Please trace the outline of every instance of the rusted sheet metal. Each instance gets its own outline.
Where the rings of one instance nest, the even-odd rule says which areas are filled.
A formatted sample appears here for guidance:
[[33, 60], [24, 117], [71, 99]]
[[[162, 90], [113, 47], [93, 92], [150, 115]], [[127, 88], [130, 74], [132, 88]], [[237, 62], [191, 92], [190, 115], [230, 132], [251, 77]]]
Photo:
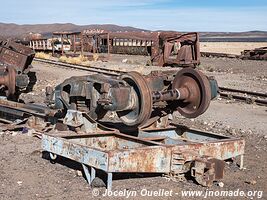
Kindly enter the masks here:
[[[135, 140], [136, 141], [130, 141], [128, 137], [126, 141], [120, 141], [115, 134], [112, 136], [108, 136], [105, 140], [96, 136], [95, 138], [89, 138], [83, 137], [86, 142], [82, 140], [78, 141], [74, 139], [70, 139], [56, 138], [46, 135], [43, 136], [42, 146], [44, 150], [54, 153], [96, 168], [109, 172], [126, 172], [130, 173], [137, 172], [141, 172], [168, 173], [170, 170], [170, 148], [155, 146], [153, 146], [153, 142], [147, 142]], [[117, 148], [112, 145], [113, 140], [117, 145]], [[86, 143], [91, 139], [93, 142]], [[116, 137], [115, 142], [114, 137]]]
[[[183, 153], [184, 152], [186, 153], [183, 154], [189, 156], [184, 159], [186, 160], [190, 160], [194, 159], [195, 156], [207, 156], [218, 159], [223, 160], [229, 159], [237, 156], [240, 155], [244, 154], [245, 142], [245, 140], [241, 139], [222, 139], [221, 141], [217, 141], [200, 143], [195, 143], [178, 146], [174, 147], [173, 150], [174, 151]], [[187, 154], [186, 152], [190, 152]], [[191, 153], [194, 152], [194, 154]]]
[[149, 55], [151, 50], [150, 51], [151, 47], [145, 46], [133, 46], [135, 47], [129, 46], [111, 46], [110, 48], [110, 52], [113, 53], [120, 54], [137, 55]]
[[106, 52], [108, 48], [110, 53], [126, 54], [139, 55], [151, 55], [151, 60], [153, 64], [162, 66], [169, 65], [190, 66], [194, 66], [199, 64], [200, 53], [199, 50], [199, 37], [197, 33], [191, 33], [183, 34], [176, 32], [100, 32], [90, 31], [83, 34], [83, 48], [85, 51], [96, 52]]
[[11, 41], [0, 41], [0, 62], [4, 64], [9, 65], [14, 67], [18, 70], [22, 71], [30, 65], [34, 57], [34, 52], [29, 48]]
[[0, 76], [0, 85], [3, 85], [7, 87], [8, 88], [7, 92], [7, 96], [11, 95], [15, 93], [16, 85], [16, 72], [14, 68], [10, 66], [9, 68], [4, 68], [1, 75]]
[[116, 38], [120, 39], [124, 39], [139, 40], [153, 40], [157, 37], [158, 33], [159, 32], [111, 32], [110, 35], [110, 39], [116, 39]]
[[171, 149], [166, 147], [160, 146], [149, 146], [151, 147], [147, 147], [136, 149], [124, 149], [120, 151], [111, 151], [109, 154], [110, 157], [109, 162], [109, 171], [112, 172], [136, 172], [143, 173], [143, 172], [147, 173], [151, 172], [158, 173], [168, 173], [170, 170], [170, 162], [171, 160], [170, 155]]
[[4, 46], [2, 47], [0, 47], [0, 62], [7, 65], [14, 66], [22, 71], [26, 65], [27, 63], [27, 56], [24, 55], [20, 53], [14, 51]]
[[175, 32], [162, 32], [153, 43], [152, 48], [151, 60], [153, 64], [161, 66], [172, 65], [185, 66], [189, 66], [194, 67], [200, 64], [200, 60], [199, 37], [199, 33], [191, 33], [183, 34]]
[[84, 146], [80, 144], [76, 144], [72, 142], [66, 140], [62, 138], [57, 138], [49, 136], [44, 134], [42, 137], [42, 148], [46, 151], [65, 157], [90, 166], [106, 171], [108, 170], [108, 155], [105, 151], [100, 151], [96, 149]]
[[152, 42], [156, 37], [158, 33], [154, 32], [108, 32], [99, 30], [87, 30], [83, 31], [82, 38], [82, 47], [83, 51], [95, 53], [108, 53], [121, 54], [142, 55], [150, 55]]
[[[167, 173], [170, 169], [170, 149], [163, 147], [158, 147], [154, 142], [149, 142], [117, 133], [108, 133], [106, 134], [99, 134], [76, 136], [61, 138], [47, 135], [43, 135], [42, 144], [43, 149], [49, 152], [66, 157], [71, 159], [107, 172], [150, 172]], [[144, 155], [146, 159], [144, 163]]]

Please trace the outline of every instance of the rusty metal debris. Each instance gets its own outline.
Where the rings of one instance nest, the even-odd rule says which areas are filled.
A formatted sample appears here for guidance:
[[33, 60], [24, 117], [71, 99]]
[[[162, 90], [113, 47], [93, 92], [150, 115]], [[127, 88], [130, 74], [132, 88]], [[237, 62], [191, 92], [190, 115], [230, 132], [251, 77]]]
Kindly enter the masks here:
[[259, 48], [256, 48], [252, 50], [245, 50], [241, 52], [241, 54], [240, 58], [246, 60], [267, 60], [267, 47], [263, 47]]
[[267, 60], [267, 47], [263, 47], [259, 48], [256, 48], [252, 50], [245, 50], [241, 52], [241, 55], [230, 54], [224, 53], [206, 52], [202, 52], [200, 53], [202, 57], [216, 57], [221, 58], [219, 57], [233, 58], [237, 58], [245, 60]]
[[34, 52], [30, 48], [23, 46], [25, 45], [18, 44], [12, 41], [0, 41], [0, 85], [2, 86], [1, 90], [2, 94], [4, 92], [7, 96], [11, 96], [17, 94], [23, 90], [29, 90], [36, 81], [34, 73], [30, 71], [30, 65], [34, 57]]

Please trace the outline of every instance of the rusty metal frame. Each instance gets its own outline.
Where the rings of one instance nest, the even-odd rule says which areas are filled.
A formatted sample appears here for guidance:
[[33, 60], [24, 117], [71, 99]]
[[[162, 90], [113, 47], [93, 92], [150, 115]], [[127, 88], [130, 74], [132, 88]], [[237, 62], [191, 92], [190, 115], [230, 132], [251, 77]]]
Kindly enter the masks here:
[[[96, 131], [89, 134], [75, 135], [59, 135], [56, 133], [43, 134], [42, 139], [42, 149], [51, 153], [51, 159], [55, 159], [57, 155], [65, 157], [81, 163], [87, 175], [89, 185], [95, 176], [95, 170], [102, 170], [108, 174], [107, 187], [111, 191], [113, 173], [155, 173], [180, 175], [190, 171], [198, 183], [204, 186], [210, 186], [214, 180], [222, 179], [223, 175], [224, 160], [239, 156], [241, 156], [241, 163], [240, 168], [243, 168], [243, 159], [245, 143], [244, 139], [234, 138], [187, 128], [175, 125], [166, 129], [153, 129], [139, 130], [136, 137], [121, 133], [117, 130], [101, 131]], [[88, 168], [92, 169], [90, 174]]]
[[194, 67], [200, 64], [200, 51], [199, 38], [199, 34], [195, 32], [183, 34], [175, 32], [161, 32], [158, 36], [155, 42], [153, 43], [151, 59], [152, 63], [156, 65], [163, 66], [169, 65], [188, 66]]

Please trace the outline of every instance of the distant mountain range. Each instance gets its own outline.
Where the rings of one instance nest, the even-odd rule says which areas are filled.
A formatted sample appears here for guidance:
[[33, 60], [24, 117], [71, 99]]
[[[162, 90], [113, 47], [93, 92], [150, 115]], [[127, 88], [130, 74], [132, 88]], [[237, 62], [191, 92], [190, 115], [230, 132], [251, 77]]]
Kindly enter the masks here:
[[[30, 33], [39, 33], [45, 36], [51, 36], [51, 32], [62, 31], [69, 31], [73, 32], [80, 31], [87, 29], [100, 29], [108, 31], [150, 31], [143, 29], [127, 26], [120, 26], [112, 24], [104, 24], [80, 25], [76, 25], [71, 23], [67, 23], [59, 24], [61, 23], [47, 24], [21, 25], [11, 23], [11, 24], [4, 23], [0, 23], [0, 38], [16, 38], [21, 39], [25, 37]], [[251, 31], [247, 32], [200, 32], [201, 41], [240, 41], [267, 41], [267, 31]]]
[[52, 33], [52, 32], [61, 31], [65, 31], [76, 32], [81, 31], [87, 29], [100, 29], [110, 31], [145, 31], [147, 30], [132, 27], [128, 26], [121, 26], [110, 24], [106, 24], [100, 25], [96, 24], [88, 25], [77, 25], [70, 23], [58, 24], [60, 23], [50, 24], [45, 24], [23, 25], [19, 25], [11, 23], [12, 24], [0, 23], [0, 36], [5, 37], [18, 37], [20, 38], [30, 33], [39, 33], [43, 35], [48, 35]]

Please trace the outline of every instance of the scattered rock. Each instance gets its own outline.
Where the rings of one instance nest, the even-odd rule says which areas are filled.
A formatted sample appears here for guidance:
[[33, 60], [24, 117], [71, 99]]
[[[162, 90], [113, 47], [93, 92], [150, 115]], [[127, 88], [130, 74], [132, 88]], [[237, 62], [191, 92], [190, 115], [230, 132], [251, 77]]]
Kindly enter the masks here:
[[21, 181], [17, 181], [17, 183], [20, 187], [21, 186], [23, 182]]
[[219, 182], [218, 185], [218, 186], [222, 188], [223, 186], [224, 188], [224, 183], [223, 182]]
[[226, 127], [226, 132], [232, 135], [236, 135], [237, 133], [236, 134], [236, 129], [232, 128], [229, 126]]
[[255, 185], [257, 183], [256, 180], [252, 180], [250, 181], [246, 181], [244, 182], [248, 184]]
[[105, 187], [106, 186], [102, 179], [101, 179], [97, 177], [95, 178], [94, 178], [91, 184], [91, 187], [95, 188], [96, 187]]
[[15, 136], [19, 133], [16, 131], [12, 131], [11, 134], [13, 136]]
[[77, 170], [76, 173], [77, 176], [82, 177], [83, 175], [81, 171], [79, 170]]

